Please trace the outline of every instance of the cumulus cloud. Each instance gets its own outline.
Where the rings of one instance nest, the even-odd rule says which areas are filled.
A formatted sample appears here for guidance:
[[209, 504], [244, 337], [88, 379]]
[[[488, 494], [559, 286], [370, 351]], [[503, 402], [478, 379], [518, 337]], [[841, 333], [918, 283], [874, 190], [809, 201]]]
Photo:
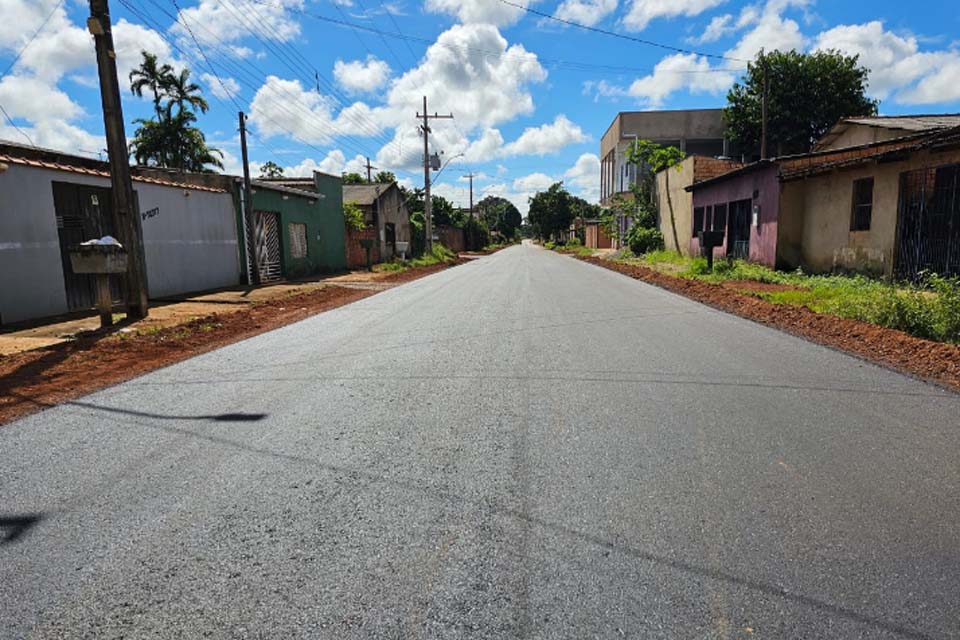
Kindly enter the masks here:
[[221, 99], [228, 99], [238, 94], [240, 89], [240, 85], [234, 78], [227, 76], [220, 76], [219, 78], [209, 73], [203, 73], [200, 77], [205, 84], [212, 95]]
[[599, 203], [600, 189], [600, 158], [594, 153], [584, 153], [577, 160], [564, 174], [564, 182], [572, 192], [591, 203]]
[[884, 100], [893, 94], [894, 101], [915, 104], [927, 104], [952, 101], [960, 98], [960, 54], [956, 51], [920, 52], [917, 37], [910, 35], [902, 36], [886, 30], [880, 20], [857, 25], [841, 25], [830, 29], [817, 36], [813, 50], [835, 49], [860, 56], [860, 63], [871, 70], [869, 78], [871, 95]]
[[630, 97], [649, 108], [660, 108], [676, 91], [685, 90], [695, 94], [720, 94], [728, 89], [735, 79], [734, 72], [713, 69], [706, 58], [692, 54], [674, 54], [663, 59], [656, 65], [652, 73], [637, 79], [626, 88], [601, 81], [590, 86], [597, 96], [610, 97]]
[[618, 0], [564, 0], [556, 9], [554, 17], [589, 26], [593, 26], [615, 11], [618, 5]]
[[557, 116], [553, 122], [537, 127], [527, 127], [516, 140], [502, 147], [501, 155], [505, 156], [526, 155], [537, 155], [541, 156], [556, 152], [571, 144], [584, 142], [589, 139], [579, 126], [570, 121], [564, 114]]
[[629, 30], [640, 31], [646, 29], [650, 22], [658, 18], [671, 18], [680, 16], [693, 17], [722, 4], [727, 0], [632, 0], [629, 11], [623, 19], [624, 24]]
[[339, 84], [352, 93], [365, 93], [384, 90], [391, 71], [389, 65], [384, 61], [377, 59], [374, 55], [369, 55], [366, 60], [357, 60], [346, 62], [338, 59], [334, 66], [334, 77]]
[[[454, 16], [463, 24], [487, 24], [497, 26], [507, 26], [516, 23], [525, 12], [521, 9], [496, 0], [427, 0], [425, 6], [427, 11], [435, 13], [443, 13]], [[525, 7], [529, 5], [529, 0], [516, 0], [515, 4]]]
[[[200, 0], [196, 6], [182, 9], [177, 15], [178, 20], [170, 30], [181, 39], [193, 46], [187, 26], [202, 45], [219, 46], [224, 43], [233, 43], [252, 36], [250, 32], [251, 23], [256, 25], [255, 30], [260, 38], [285, 42], [296, 38], [301, 32], [300, 24], [291, 13], [290, 9], [299, 10], [304, 8], [304, 0], [274, 0], [268, 3], [255, 0], [232, 0], [228, 3], [217, 0]], [[244, 56], [244, 49], [236, 52]]]

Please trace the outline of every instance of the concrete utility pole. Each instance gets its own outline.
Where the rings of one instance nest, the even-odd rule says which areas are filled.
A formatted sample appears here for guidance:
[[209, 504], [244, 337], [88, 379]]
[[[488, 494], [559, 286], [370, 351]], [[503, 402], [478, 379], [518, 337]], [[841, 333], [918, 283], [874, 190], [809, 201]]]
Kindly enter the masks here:
[[90, 16], [87, 22], [88, 29], [94, 37], [111, 179], [112, 214], [115, 230], [128, 255], [128, 265], [125, 280], [125, 296], [128, 316], [134, 318], [145, 318], [149, 311], [141, 219], [137, 202], [133, 191], [116, 64], [116, 57], [112, 36], [108, 0], [90, 0]]
[[366, 157], [366, 165], [365, 165], [367, 172], [367, 182], [372, 184], [372, 175], [371, 173], [373, 169], [378, 169], [378, 167], [372, 166], [369, 157]]
[[472, 221], [474, 212], [473, 195], [473, 178], [477, 176], [471, 172], [465, 176], [469, 178], [469, 204], [470, 218]]
[[245, 122], [246, 118], [245, 113], [241, 111], [239, 115], [239, 126], [243, 171], [243, 192], [244, 216], [247, 228], [248, 259], [250, 283], [254, 285], [260, 285], [260, 272], [259, 255], [256, 244], [256, 221], [252, 198], [252, 189], [249, 169]]
[[429, 152], [429, 135], [430, 131], [429, 124], [429, 119], [453, 119], [453, 114], [444, 115], [440, 115], [435, 112], [433, 115], [428, 115], [427, 108], [427, 97], [423, 96], [423, 114], [417, 113], [416, 117], [422, 120], [421, 130], [424, 138], [424, 154], [423, 158], [424, 174], [424, 183], [425, 199], [424, 206], [425, 228], [426, 237], [425, 244], [427, 251], [432, 250], [432, 231], [431, 208], [430, 183], [430, 174], [431, 166]]

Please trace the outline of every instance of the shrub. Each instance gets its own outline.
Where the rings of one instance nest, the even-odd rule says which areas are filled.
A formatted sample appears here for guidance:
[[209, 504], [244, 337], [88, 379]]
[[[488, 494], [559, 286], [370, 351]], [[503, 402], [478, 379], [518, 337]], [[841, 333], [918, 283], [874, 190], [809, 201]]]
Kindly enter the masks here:
[[658, 251], [664, 249], [664, 243], [663, 236], [659, 229], [643, 227], [635, 225], [630, 230], [627, 235], [627, 243], [631, 250], [636, 255], [642, 255], [652, 251]]
[[357, 231], [363, 230], [366, 226], [363, 210], [355, 203], [346, 201], [343, 205], [343, 211], [345, 226], [349, 229]]
[[572, 248], [577, 247], [583, 246], [583, 244], [579, 237], [575, 236], [567, 242], [567, 246]]
[[704, 275], [710, 273], [709, 265], [707, 259], [702, 257], [698, 257], [691, 260], [688, 272], [691, 275]]

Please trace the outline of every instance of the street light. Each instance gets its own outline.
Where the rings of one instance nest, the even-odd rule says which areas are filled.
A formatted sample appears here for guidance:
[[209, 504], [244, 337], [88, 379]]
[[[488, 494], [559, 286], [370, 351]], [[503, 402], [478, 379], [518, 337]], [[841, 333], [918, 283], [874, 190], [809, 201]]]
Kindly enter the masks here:
[[459, 157], [465, 156], [465, 153], [460, 153], [455, 155], [448, 158], [439, 171], [434, 176], [432, 182], [435, 184], [443, 170], [449, 165], [449, 163], [453, 160]]

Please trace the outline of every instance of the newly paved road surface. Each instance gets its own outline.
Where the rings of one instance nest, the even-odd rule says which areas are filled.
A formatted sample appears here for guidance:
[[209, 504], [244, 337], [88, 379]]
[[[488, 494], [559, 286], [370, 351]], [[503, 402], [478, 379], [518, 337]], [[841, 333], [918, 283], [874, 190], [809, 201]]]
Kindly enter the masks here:
[[0, 428], [0, 516], [7, 525], [0, 534], [0, 636], [7, 638], [960, 638], [960, 396], [717, 311], [590, 265], [526, 245], [460, 266]]

